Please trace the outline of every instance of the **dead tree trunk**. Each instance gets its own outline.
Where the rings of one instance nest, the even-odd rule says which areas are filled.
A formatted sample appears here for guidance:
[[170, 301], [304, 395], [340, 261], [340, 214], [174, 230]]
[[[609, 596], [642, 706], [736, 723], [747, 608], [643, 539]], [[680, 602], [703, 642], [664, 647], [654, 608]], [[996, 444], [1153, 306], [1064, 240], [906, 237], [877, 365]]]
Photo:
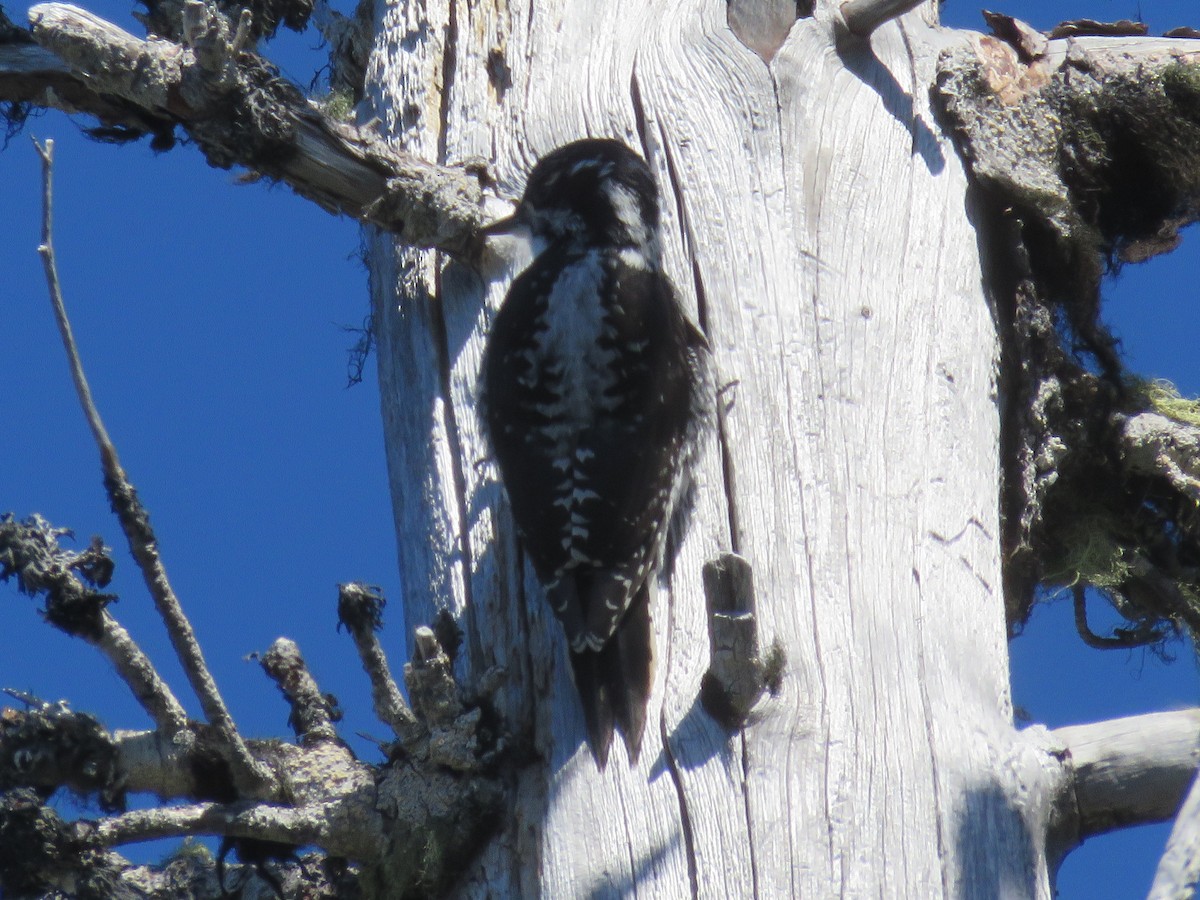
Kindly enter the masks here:
[[[1200, 209], [1200, 48], [1184, 39], [1048, 36], [994, 15], [995, 38], [937, 28], [935, 4], [902, 0], [566, 2], [428, 0], [379, 6], [359, 128], [332, 121], [243, 50], [253, 22], [198, 3], [158, 9], [160, 39], [145, 42], [62, 3], [34, 7], [31, 29], [0, 30], [0, 99], [85, 110], [137, 133], [187, 129], [215, 165], [243, 164], [370, 224], [371, 286], [407, 628], [453, 617], [462, 630], [458, 677], [497, 711], [509, 752], [476, 741], [483, 713], [462, 704], [433, 631], [420, 631], [406, 707], [374, 638], [379, 598], [350, 590], [355, 641], [372, 678], [377, 711], [399, 738], [389, 762], [370, 766], [344, 750], [293, 647], [281, 647], [275, 673], [295, 708], [309, 709], [303, 747], [241, 740], [225, 716], [207, 713], [220, 741], [175, 713], [168, 691], [145, 691], [155, 732], [112, 734], [86, 723], [112, 769], [103, 785], [78, 777], [76, 755], [31, 773], [17, 765], [77, 718], [59, 706], [5, 716], [1, 744], [18, 789], [87, 784], [103, 798], [131, 783], [205, 802], [63, 830], [65, 846], [103, 850], [104, 877], [134, 882], [109, 849], [147, 834], [212, 833], [316, 846], [357, 866], [343, 871], [369, 896], [412, 895], [457, 877], [458, 896], [1052, 896], [1056, 862], [1090, 833], [1173, 815], [1195, 771], [1196, 710], [1059, 730], [1013, 728], [1007, 666], [1007, 630], [1027, 616], [1033, 586], [1074, 587], [1085, 640], [1134, 643], [1200, 624], [1200, 408], [1126, 375], [1095, 315], [1103, 267], [1165, 251]], [[694, 521], [654, 607], [658, 667], [641, 761], [630, 767], [619, 749], [601, 773], [590, 757], [562, 636], [525, 562], [477, 420], [477, 378], [484, 336], [520, 260], [500, 246], [478, 253], [478, 225], [517, 195], [535, 158], [583, 135], [620, 138], [645, 155], [663, 191], [668, 269], [711, 343], [722, 387], [718, 427], [701, 468]], [[63, 555], [49, 526], [0, 520], [0, 577], [16, 576], [27, 592], [50, 591], [24, 545], [49, 546], [59, 588], [73, 594], [79, 555]], [[1200, 796], [1188, 801], [1156, 890], [1166, 897], [1200, 872], [1190, 837]], [[174, 772], [196, 768], [181, 734], [243, 774], [214, 799]], [[1100, 589], [1134, 625], [1108, 639], [1086, 630], [1084, 583]], [[101, 863], [50, 857], [22, 868], [33, 884], [57, 884]], [[38, 823], [43, 796], [10, 791], [0, 825]], [[505, 809], [477, 854], [484, 820], [462, 810]], [[118, 626], [100, 616], [99, 640]]]
[[[467, 670], [507, 667], [502, 709], [518, 734], [529, 729], [538, 761], [520, 770], [506, 827], [471, 872], [465, 894], [568, 896], [637, 890], [640, 896], [867, 896], [904, 884], [911, 896], [962, 895], [970, 884], [1004, 884], [1015, 894], [1050, 897], [1047, 867], [1023, 800], [1024, 744], [1011, 724], [1000, 552], [996, 323], [980, 269], [980, 238], [969, 217], [967, 172], [929, 102], [937, 58], [946, 41], [926, 6], [860, 39], [824, 13], [741, 42], [720, 3], [595, 3], [586, 14], [570, 3], [431, 4], [383, 12], [381, 41], [368, 72], [369, 94], [388, 136], [445, 164], [491, 157], [502, 194], [513, 197], [534, 158], [580, 135], [615, 136], [646, 154], [665, 193], [669, 270], [710, 338], [725, 391], [719, 434], [706, 458], [693, 528], [654, 610], [660, 661], [645, 749], [636, 769], [620, 758], [600, 774], [587, 753], [561, 635], [522, 561], [475, 418], [476, 378], [482, 343], [512, 270], [478, 275], [435, 253], [418, 254], [377, 237], [372, 276], [391, 477], [409, 623], [428, 621], [443, 606], [463, 620]], [[742, 733], [727, 734], [699, 705], [710, 637], [700, 567], [723, 549], [740, 552], [753, 566], [760, 639], [780, 642], [786, 657], [780, 689]]]

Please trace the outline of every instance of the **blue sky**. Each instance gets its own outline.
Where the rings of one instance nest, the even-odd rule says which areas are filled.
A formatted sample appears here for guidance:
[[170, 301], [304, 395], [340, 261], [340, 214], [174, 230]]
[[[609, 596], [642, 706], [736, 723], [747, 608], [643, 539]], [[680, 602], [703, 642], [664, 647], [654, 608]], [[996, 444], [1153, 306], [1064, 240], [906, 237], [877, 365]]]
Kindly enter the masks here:
[[[399, 587], [373, 361], [362, 385], [346, 389], [346, 355], [369, 307], [356, 224], [330, 216], [281, 187], [235, 186], [233, 174], [208, 168], [194, 147], [155, 156], [144, 143], [122, 148], [91, 143], [61, 114], [33, 118], [0, 156], [0, 207], [5, 211], [0, 253], [0, 367], [6, 428], [0, 448], [0, 508], [23, 516], [35, 511], [87, 538], [98, 533], [116, 550], [115, 613], [155, 660], [193, 714], [198, 714], [103, 496], [96, 453], [73, 395], [35, 251], [40, 224], [38, 162], [27, 135], [57, 141], [56, 243], [68, 306], [97, 401], [132, 479], [151, 512], [169, 570], [236, 719], [247, 734], [288, 736], [285, 705], [247, 653], [264, 649], [281, 633], [297, 640], [322, 688], [341, 697], [346, 715], [341, 731], [366, 758], [376, 758], [359, 732], [384, 736], [369, 710], [369, 690], [348, 637], [334, 631], [336, 583], [356, 579], [379, 584], [398, 605]], [[1024, 635], [1012, 644], [1014, 699], [1037, 720], [1052, 726], [1196, 704], [1200, 698], [1197, 667], [1184, 644], [1170, 666], [1151, 654], [1090, 651], [1075, 637], [1067, 604], [1039, 607]], [[1171, 379], [1186, 393], [1200, 393], [1200, 366], [1193, 348], [1200, 326], [1197, 237], [1191, 234], [1177, 253], [1126, 271], [1106, 286], [1106, 313], [1134, 370]], [[145, 727], [145, 717], [100, 656], [39, 622], [33, 602], [0, 587], [0, 683], [102, 715], [109, 727]], [[1101, 900], [1143, 896], [1169, 829], [1155, 825], [1091, 840], [1067, 859], [1059, 883], [1061, 897]], [[1182, 24], [1200, 25], [1194, 0], [1016, 0], [989, 4], [1045, 28], [1064, 18], [1143, 18], [1158, 32]], [[269, 54], [303, 85], [321, 63], [314, 35], [276, 40]], [[949, 25], [980, 27], [977, 5], [948, 0], [942, 16]], [[126, 3], [104, 0], [84, 6], [137, 32]], [[394, 626], [383, 634], [395, 665], [404, 659], [404, 638]]]

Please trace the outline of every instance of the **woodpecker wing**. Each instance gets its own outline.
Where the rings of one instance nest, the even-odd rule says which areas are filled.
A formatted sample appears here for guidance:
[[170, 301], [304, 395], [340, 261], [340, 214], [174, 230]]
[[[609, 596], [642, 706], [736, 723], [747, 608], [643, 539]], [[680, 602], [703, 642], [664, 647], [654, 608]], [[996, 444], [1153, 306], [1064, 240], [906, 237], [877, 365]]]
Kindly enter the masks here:
[[682, 472], [696, 385], [687, 351], [693, 330], [685, 318], [669, 280], [660, 272], [616, 261], [612, 269], [614, 308], [608, 320], [612, 330], [600, 343], [612, 349], [611, 380], [597, 398], [594, 420], [579, 434], [577, 456], [585, 455], [575, 474], [588, 493], [575, 507], [576, 522], [582, 518], [587, 534], [574, 533], [573, 552], [595, 562], [592, 566], [580, 566], [574, 571], [582, 600], [585, 629], [576, 642], [596, 650], [608, 641], [633, 597], [656, 570]]
[[670, 280], [636, 253], [615, 250], [570, 254], [550, 248], [515, 281], [493, 325], [484, 365], [485, 421], [523, 543], [568, 638], [575, 678], [597, 763], [605, 764], [615, 721], [634, 759], [641, 745], [653, 672], [653, 642], [649, 595], [683, 474], [690, 462], [706, 403], [708, 352], [704, 338], [684, 316]]
[[[548, 250], [515, 282], [494, 324], [485, 367], [486, 419], [493, 446], [525, 546], [576, 651], [600, 649], [612, 635], [629, 602], [655, 568], [678, 485], [696, 401], [692, 354], [703, 339], [685, 319], [669, 281], [658, 270], [632, 264], [615, 252], [593, 262], [596, 272], [580, 286], [562, 276], [573, 262]], [[552, 334], [546, 323], [551, 305], [601, 303], [600, 311], [577, 314], [578, 330], [595, 329], [573, 341]]]
[[528, 269], [515, 280], [494, 322], [485, 353], [483, 376], [484, 421], [526, 552], [565, 631], [594, 755], [603, 767], [615, 727], [622, 732], [631, 758], [638, 757], [654, 668], [650, 596], [672, 522], [679, 524], [684, 485], [711, 410], [711, 370], [706, 342], [685, 317], [670, 282], [661, 271], [659, 206], [653, 174], [642, 158], [618, 141], [586, 139], [555, 148], [532, 169], [514, 219], [491, 227], [495, 232], [517, 222], [528, 229], [540, 251]]

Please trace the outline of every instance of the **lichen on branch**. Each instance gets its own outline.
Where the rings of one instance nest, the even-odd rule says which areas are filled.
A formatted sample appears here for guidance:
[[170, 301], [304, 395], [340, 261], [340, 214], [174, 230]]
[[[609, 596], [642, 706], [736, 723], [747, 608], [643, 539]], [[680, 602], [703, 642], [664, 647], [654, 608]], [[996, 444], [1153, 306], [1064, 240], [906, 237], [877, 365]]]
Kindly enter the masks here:
[[1077, 617], [1083, 637], [1099, 647], [1154, 643], [1183, 628], [1200, 634], [1200, 519], [1195, 478], [1200, 437], [1196, 407], [1160, 385], [1128, 374], [1100, 316], [1101, 278], [1127, 263], [1139, 262], [1177, 246], [1180, 229], [1200, 218], [1200, 45], [1193, 41], [1122, 37], [1031, 40], [1032, 29], [1002, 16], [991, 17], [997, 37], [976, 36], [942, 56], [936, 93], [994, 223], [980, 236], [996, 277], [991, 279], [1004, 348], [1005, 496], [1006, 579], [1010, 625], [1017, 630], [1029, 615], [1037, 589], [1098, 588], [1128, 623], [1106, 640], [1090, 634], [1083, 611]]
[[[255, 19], [255, 4], [231, 18], [236, 9], [190, 0], [155, 4], [147, 21], [171, 20], [145, 41], [82, 9], [63, 3], [42, 3], [30, 9], [30, 31], [10, 27], [0, 34], [0, 102], [10, 101], [9, 115], [19, 117], [34, 107], [53, 107], [95, 115], [101, 123], [100, 137], [124, 141], [152, 132], [157, 150], [171, 147], [175, 128], [184, 130], [215, 167], [241, 166], [260, 176], [283, 182], [326, 209], [376, 226], [419, 248], [437, 248], [464, 258], [478, 252], [478, 230], [484, 219], [483, 204], [486, 175], [477, 165], [443, 166], [414, 157], [381, 138], [370, 123], [357, 127], [344, 121], [344, 110], [328, 114], [252, 49], [264, 26]], [[336, 31], [340, 41], [361, 54], [361, 23], [358, 19]], [[343, 71], [338, 83], [353, 97], [355, 74]]]

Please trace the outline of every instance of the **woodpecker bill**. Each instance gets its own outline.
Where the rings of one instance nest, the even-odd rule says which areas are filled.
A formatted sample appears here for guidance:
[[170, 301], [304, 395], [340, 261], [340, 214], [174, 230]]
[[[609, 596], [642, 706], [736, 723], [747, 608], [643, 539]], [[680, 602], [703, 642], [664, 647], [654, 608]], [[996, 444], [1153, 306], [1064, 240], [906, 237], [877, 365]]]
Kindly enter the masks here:
[[566, 634], [593, 752], [600, 767], [606, 764], [614, 726], [621, 730], [631, 761], [638, 758], [653, 673], [653, 636], [650, 615], [650, 589], [662, 565], [668, 527], [687, 491], [688, 476], [712, 408], [711, 363], [706, 339], [685, 316], [675, 289], [662, 270], [658, 197], [652, 174], [642, 158], [617, 141], [587, 139], [559, 147], [535, 164], [516, 214], [485, 229], [488, 234], [528, 232], [536, 257], [512, 285], [491, 329], [483, 363], [484, 423], [527, 555]]

